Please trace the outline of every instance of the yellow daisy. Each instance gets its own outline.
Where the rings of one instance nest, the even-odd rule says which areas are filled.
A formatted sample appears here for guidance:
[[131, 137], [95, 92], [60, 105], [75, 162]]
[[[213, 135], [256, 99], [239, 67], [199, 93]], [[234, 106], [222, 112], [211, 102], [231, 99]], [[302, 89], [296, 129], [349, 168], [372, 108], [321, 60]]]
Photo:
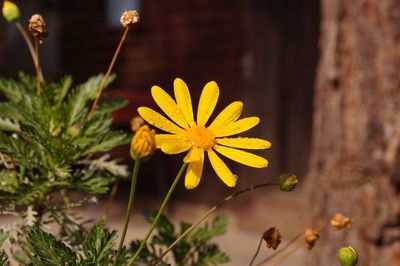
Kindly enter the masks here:
[[227, 106], [214, 120], [210, 125], [206, 125], [217, 103], [219, 96], [219, 88], [216, 82], [212, 81], [206, 84], [201, 94], [197, 112], [197, 121], [195, 121], [189, 89], [183, 80], [177, 78], [174, 82], [174, 88], [175, 100], [170, 97], [164, 90], [157, 86], [153, 86], [151, 90], [153, 99], [170, 120], [157, 112], [147, 107], [139, 107], [138, 111], [142, 118], [152, 125], [168, 133], [169, 134], [156, 134], [156, 147], [161, 149], [165, 154], [176, 154], [189, 151], [183, 160], [188, 166], [185, 177], [185, 187], [192, 190], [199, 184], [203, 169], [204, 159], [206, 153], [214, 170], [219, 177], [227, 186], [232, 187], [236, 185], [236, 177], [216, 153], [216, 152], [232, 160], [251, 167], [260, 168], [267, 167], [268, 161], [262, 157], [235, 148], [250, 149], [268, 149], [272, 144], [264, 139], [255, 138], [229, 137], [251, 129], [259, 123], [260, 119], [256, 117], [251, 117], [239, 119], [243, 106], [242, 102], [236, 101]]

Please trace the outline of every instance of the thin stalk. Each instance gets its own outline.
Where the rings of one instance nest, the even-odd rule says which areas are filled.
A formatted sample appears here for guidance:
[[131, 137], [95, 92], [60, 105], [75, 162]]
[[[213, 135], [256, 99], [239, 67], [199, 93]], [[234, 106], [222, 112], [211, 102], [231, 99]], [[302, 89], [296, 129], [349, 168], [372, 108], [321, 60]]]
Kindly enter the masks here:
[[136, 185], [137, 181], [138, 172], [140, 164], [140, 160], [135, 160], [134, 168], [132, 174], [131, 186], [129, 199], [125, 217], [124, 227], [123, 230], [120, 240], [119, 245], [115, 259], [113, 266], [114, 265], [115, 266], [117, 264], [122, 248], [125, 238], [130, 219], [131, 214], [135, 196]]
[[252, 191], [259, 188], [275, 185], [279, 185], [276, 183], [268, 183], [270, 182], [251, 186], [243, 190], [234, 193], [230, 195], [215, 205], [209, 210], [193, 224], [181, 235], [164, 251], [153, 265], [157, 265], [168, 252], [172, 250], [173, 247], [183, 239], [196, 227], [207, 218], [210, 214], [230, 200], [244, 193]]
[[111, 190], [108, 200], [104, 209], [103, 218], [102, 217], [103, 223], [106, 223], [108, 218], [109, 212], [110, 207], [114, 200], [117, 192], [119, 183], [114, 183], [114, 184]]
[[276, 262], [270, 265], [271, 266], [275, 266], [279, 264], [288, 257], [290, 256], [301, 247], [299, 246], [294, 247], [292, 250], [291, 250], [286, 253], [286, 256], [281, 257], [279, 260], [275, 261]]
[[249, 266], [252, 266], [255, 260], [258, 255], [263, 241], [263, 237], [261, 237], [259, 241], [257, 249], [251, 260], [249, 264]]
[[29, 50], [32, 57], [33, 62], [38, 76], [40, 81], [42, 81], [44, 80], [43, 75], [40, 69], [38, 59], [33, 45], [27, 33], [23, 27], [20, 23], [21, 22], [16, 22], [16, 26], [17, 28], [20, 32]]
[[41, 92], [41, 84], [40, 75], [39, 75], [41, 72], [40, 62], [39, 51], [39, 42], [37, 38], [35, 41], [35, 53], [37, 61], [37, 65], [35, 66], [36, 70], [37, 88], [37, 95], [40, 96]]
[[147, 241], [150, 236], [155, 228], [158, 224], [160, 218], [172, 194], [174, 190], [185, 170], [187, 166], [187, 163], [184, 163], [181, 168], [174, 180], [165, 198], [160, 207], [151, 227], [142, 241], [138, 249], [130, 260], [129, 259], [128, 266], [134, 265], [133, 264], [146, 244]]
[[90, 120], [91, 119], [93, 115], [98, 102], [104, 88], [106, 82], [110, 75], [117, 58], [119, 54], [123, 44], [126, 39], [128, 31], [129, 31], [130, 27], [125, 27], [125, 29], [119, 43], [111, 61], [107, 71], [103, 79], [99, 88], [98, 93], [92, 105], [88, 115], [88, 120]]
[[290, 241], [281, 249], [277, 251], [260, 262], [255, 266], [260, 266], [265, 263], [269, 261], [278, 255], [283, 252], [290, 246], [298, 240], [303, 234], [304, 233], [300, 233]]

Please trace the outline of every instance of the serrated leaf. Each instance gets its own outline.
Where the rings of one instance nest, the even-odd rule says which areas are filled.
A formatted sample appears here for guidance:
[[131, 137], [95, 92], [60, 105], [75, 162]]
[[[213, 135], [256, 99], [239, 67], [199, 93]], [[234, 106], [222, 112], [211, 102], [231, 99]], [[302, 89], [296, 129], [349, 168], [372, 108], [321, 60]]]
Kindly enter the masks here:
[[62, 241], [58, 241], [54, 236], [39, 229], [29, 229], [27, 236], [27, 242], [29, 247], [31, 251], [34, 255], [32, 258], [34, 265], [53, 266], [72, 266], [77, 265], [77, 257], [75, 253], [66, 245]]
[[1, 247], [8, 238], [10, 234], [10, 232], [3, 229], [0, 229], [0, 249]]
[[228, 225], [228, 217], [223, 215], [219, 215], [221, 216], [216, 216], [213, 220], [209, 229], [208, 226], [207, 226], [203, 228], [199, 228], [192, 236], [192, 240], [196, 242], [203, 242], [207, 241], [212, 238], [218, 236], [225, 234], [226, 230], [226, 226]]
[[91, 228], [83, 244], [83, 251], [86, 258], [85, 262], [94, 264], [92, 265], [97, 265], [101, 263], [108, 265], [105, 263], [111, 263], [111, 258], [110, 253], [116, 239], [117, 235], [115, 230], [110, 232], [103, 227], [105, 226], [101, 224], [97, 224]]
[[0, 191], [6, 192], [9, 193], [15, 193], [18, 187], [17, 173], [14, 171], [4, 170], [0, 170]]
[[5, 266], [8, 261], [8, 257], [6, 253], [3, 251], [1, 251], [0, 254], [0, 266]]

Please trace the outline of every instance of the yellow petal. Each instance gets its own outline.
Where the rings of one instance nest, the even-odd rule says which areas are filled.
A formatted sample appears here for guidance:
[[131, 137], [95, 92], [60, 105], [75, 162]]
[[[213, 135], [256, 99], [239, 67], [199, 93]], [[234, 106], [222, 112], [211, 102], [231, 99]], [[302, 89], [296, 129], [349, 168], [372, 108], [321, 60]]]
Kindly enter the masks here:
[[192, 145], [189, 142], [182, 140], [174, 142], [167, 142], [161, 145], [161, 149], [164, 153], [169, 154], [176, 154], [184, 152], [188, 150], [189, 150]]
[[242, 112], [243, 107], [243, 103], [239, 101], [236, 101], [227, 106], [215, 119], [208, 128], [211, 130], [219, 127], [223, 127], [227, 125], [236, 121], [240, 116]]
[[180, 126], [184, 128], [189, 128], [187, 123], [179, 107], [175, 102], [163, 89], [158, 86], [153, 86], [151, 89], [151, 93], [153, 97], [153, 98], [158, 105], [169, 118], [173, 121]]
[[271, 147], [271, 143], [269, 141], [257, 138], [245, 138], [239, 137], [237, 138], [224, 138], [216, 139], [217, 143], [222, 145], [236, 148], [253, 149], [266, 149]]
[[138, 112], [142, 118], [150, 124], [160, 129], [170, 133], [176, 134], [180, 134], [184, 132], [184, 130], [160, 114], [153, 110], [147, 107], [138, 107]]
[[180, 135], [168, 134], [156, 134], [155, 136], [156, 144], [156, 148], [161, 148], [162, 145], [166, 143], [171, 143], [178, 142], [182, 140], [182, 138]]
[[195, 161], [199, 161], [201, 158], [201, 153], [204, 153], [204, 150], [198, 148], [193, 146], [188, 153], [184, 158], [183, 161], [186, 163], [194, 162]]
[[267, 167], [268, 163], [268, 161], [262, 157], [251, 153], [236, 149], [222, 146], [216, 144], [213, 148], [218, 152], [223, 155], [230, 159], [242, 164], [252, 167], [258, 168], [262, 168]]
[[174, 93], [176, 101], [181, 110], [183, 115], [186, 120], [187, 123], [191, 126], [195, 125], [192, 105], [190, 93], [188, 88], [186, 84], [182, 79], [176, 78], [174, 81]]
[[216, 173], [219, 177], [227, 186], [232, 187], [236, 186], [236, 178], [235, 176], [229, 169], [226, 165], [212, 149], [209, 149], [207, 152], [210, 162], [212, 166]]
[[222, 137], [234, 135], [241, 133], [248, 130], [252, 128], [258, 124], [260, 120], [258, 117], [247, 117], [249, 118], [244, 118], [239, 120], [224, 127], [219, 127], [212, 130], [213, 134], [214, 133], [215, 137]]
[[197, 113], [197, 124], [201, 126], [203, 126], [206, 124], [214, 109], [218, 100], [219, 94], [219, 89], [217, 83], [213, 81], [209, 81], [205, 86], [201, 94]]
[[190, 163], [186, 172], [185, 181], [185, 185], [186, 189], [194, 189], [199, 183], [201, 178], [204, 162], [204, 150], [199, 150], [200, 160], [196, 161]]

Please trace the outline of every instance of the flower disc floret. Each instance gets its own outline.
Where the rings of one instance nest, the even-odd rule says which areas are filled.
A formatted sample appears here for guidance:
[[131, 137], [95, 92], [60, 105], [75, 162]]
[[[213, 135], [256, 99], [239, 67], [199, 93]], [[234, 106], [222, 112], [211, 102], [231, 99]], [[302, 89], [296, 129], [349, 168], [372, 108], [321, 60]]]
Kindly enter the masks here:
[[156, 147], [160, 149], [167, 154], [176, 154], [184, 152], [188, 152], [183, 160], [188, 166], [185, 177], [185, 187], [192, 190], [199, 184], [203, 169], [205, 154], [206, 154], [214, 170], [220, 179], [229, 187], [235, 187], [237, 178], [230, 170], [217, 153], [237, 162], [251, 167], [260, 168], [267, 167], [268, 161], [263, 157], [241, 150], [242, 149], [258, 150], [270, 148], [271, 143], [266, 140], [257, 138], [231, 137], [255, 127], [261, 120], [257, 117], [250, 117], [239, 119], [243, 108], [243, 103], [239, 101], [231, 103], [207, 126], [208, 121], [212, 114], [219, 98], [219, 88], [216, 82], [212, 81], [207, 83], [202, 91], [199, 102], [196, 120], [194, 118], [191, 96], [188, 87], [184, 81], [178, 78], [174, 82], [174, 88], [175, 100], [158, 86], [153, 86], [151, 90], [152, 96], [159, 107], [170, 119], [147, 107], [139, 107], [138, 111], [141, 117], [150, 124], [166, 132], [162, 134], [156, 134]]

